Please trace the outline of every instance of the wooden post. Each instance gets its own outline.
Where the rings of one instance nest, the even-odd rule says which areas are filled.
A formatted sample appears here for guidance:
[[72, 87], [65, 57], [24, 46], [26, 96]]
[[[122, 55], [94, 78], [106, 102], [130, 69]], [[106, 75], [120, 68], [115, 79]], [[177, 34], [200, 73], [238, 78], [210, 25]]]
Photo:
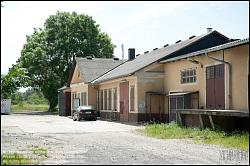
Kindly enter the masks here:
[[215, 128], [212, 117], [210, 114], [209, 117], [210, 123], [213, 129], [215, 129]]
[[180, 124], [183, 125], [181, 115], [180, 113], [177, 113]]
[[204, 129], [204, 127], [201, 115], [199, 113], [199, 119], [201, 126], [202, 129]]

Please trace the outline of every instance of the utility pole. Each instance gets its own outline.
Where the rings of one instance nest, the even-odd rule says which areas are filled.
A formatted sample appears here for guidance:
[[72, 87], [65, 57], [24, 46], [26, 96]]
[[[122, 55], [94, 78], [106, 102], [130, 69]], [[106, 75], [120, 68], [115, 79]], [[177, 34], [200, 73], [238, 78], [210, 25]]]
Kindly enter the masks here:
[[124, 59], [124, 46], [125, 45], [121, 44], [122, 52], [122, 59]]

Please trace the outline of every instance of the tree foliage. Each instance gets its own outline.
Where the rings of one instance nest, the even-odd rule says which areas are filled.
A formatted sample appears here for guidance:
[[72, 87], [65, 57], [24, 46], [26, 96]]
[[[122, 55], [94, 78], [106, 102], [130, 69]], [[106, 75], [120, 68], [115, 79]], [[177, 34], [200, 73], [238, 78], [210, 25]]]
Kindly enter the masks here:
[[107, 34], [102, 32], [99, 28], [99, 26], [90, 16], [82, 14], [63, 12], [57, 12], [57, 15], [51, 15], [45, 22], [43, 29], [34, 29], [33, 35], [27, 36], [27, 41], [22, 50], [21, 55], [17, 63], [28, 72], [26, 74], [30, 79], [29, 85], [33, 87], [40, 87], [46, 99], [48, 99], [50, 105], [50, 109], [53, 109], [57, 104], [57, 90], [64, 85], [68, 78], [72, 63], [75, 57], [83, 57], [90, 56], [106, 58], [111, 58], [115, 47], [111, 42], [111, 40]]
[[12, 94], [16, 92], [20, 87], [26, 87], [29, 85], [30, 81], [29, 77], [26, 75], [27, 73], [25, 69], [20, 67], [19, 65], [13, 65], [11, 69], [10, 67], [8, 74], [4, 75], [3, 73], [1, 76], [1, 98], [10, 98]]

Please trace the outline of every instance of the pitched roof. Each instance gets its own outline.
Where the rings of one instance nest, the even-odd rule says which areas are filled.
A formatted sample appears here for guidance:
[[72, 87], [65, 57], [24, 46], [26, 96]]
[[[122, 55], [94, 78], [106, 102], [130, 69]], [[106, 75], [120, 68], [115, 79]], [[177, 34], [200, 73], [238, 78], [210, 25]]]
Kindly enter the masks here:
[[75, 57], [75, 61], [79, 68], [80, 72], [84, 79], [84, 83], [88, 83], [101, 76], [112, 69], [120, 65], [126, 61], [124, 60], [115, 60], [111, 58], [107, 59], [108, 58], [93, 58], [91, 59]]
[[67, 86], [64, 86], [58, 89], [58, 91], [59, 91], [63, 90], [67, 88]]
[[238, 40], [224, 44], [209, 48], [201, 50], [187, 54], [176, 57], [161, 61], [160, 63], [164, 63], [173, 61], [186, 58], [191, 57], [202, 54], [206, 53], [220, 50], [233, 47], [239, 46], [244, 44], [249, 43], [249, 38], [245, 38], [247, 39]]
[[155, 62], [160, 60], [165, 57], [176, 52], [177, 51], [186, 47], [192, 44], [209, 35], [213, 33], [217, 33], [225, 38], [228, 38], [216, 31], [212, 31], [199, 36], [193, 37], [190, 39], [182, 41], [178, 41], [177, 43], [161, 48], [152, 51], [147, 53], [145, 53], [139, 56], [134, 59], [123, 64], [107, 73], [93, 81], [91, 82], [93, 83], [97, 83], [112, 79], [119, 78], [121, 77], [130, 75], [139, 70]]

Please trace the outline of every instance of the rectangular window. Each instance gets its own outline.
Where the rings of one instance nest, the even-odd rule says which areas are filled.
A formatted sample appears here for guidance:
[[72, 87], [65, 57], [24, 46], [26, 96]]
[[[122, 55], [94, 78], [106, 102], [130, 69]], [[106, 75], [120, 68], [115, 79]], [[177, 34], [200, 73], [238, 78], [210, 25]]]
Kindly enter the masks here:
[[111, 89], [108, 89], [108, 110], [111, 110], [112, 97], [112, 93]]
[[107, 90], [105, 88], [104, 93], [104, 105], [103, 103], [104, 108], [102, 109], [107, 110]]
[[224, 65], [216, 65], [215, 68], [215, 77], [217, 78], [224, 77]]
[[136, 86], [132, 85], [134, 86], [130, 86], [130, 111], [134, 111], [134, 87]]
[[193, 83], [196, 82], [196, 70], [194, 69], [189, 69], [181, 71], [181, 84], [189, 83]]
[[114, 88], [113, 91], [113, 110], [116, 111], [117, 111], [117, 88]]
[[99, 93], [99, 104], [100, 110], [103, 110], [103, 90], [100, 90]]

